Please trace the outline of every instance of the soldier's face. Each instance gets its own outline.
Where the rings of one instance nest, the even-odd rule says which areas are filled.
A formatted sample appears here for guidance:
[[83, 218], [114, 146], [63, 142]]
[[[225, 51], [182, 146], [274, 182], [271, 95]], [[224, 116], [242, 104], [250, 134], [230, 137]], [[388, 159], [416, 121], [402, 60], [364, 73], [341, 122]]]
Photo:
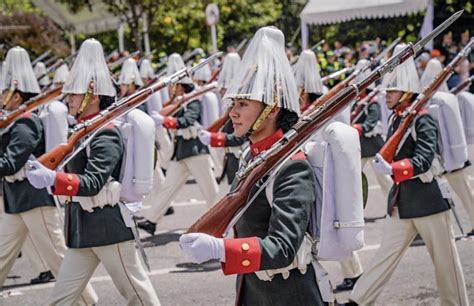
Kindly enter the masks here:
[[230, 117], [232, 121], [234, 129], [234, 133], [237, 137], [241, 137], [245, 135], [250, 129], [253, 124], [262, 111], [264, 107], [265, 107], [263, 103], [254, 100], [242, 99], [235, 99], [230, 112]]
[[386, 91], [386, 99], [387, 107], [390, 109], [392, 109], [396, 107], [399, 101], [403, 94], [403, 92], [402, 91], [394, 90], [388, 90], [390, 91]]
[[85, 94], [70, 94], [69, 96], [68, 94], [67, 101], [68, 109], [69, 114], [75, 117], [78, 113], [82, 102], [85, 96]]

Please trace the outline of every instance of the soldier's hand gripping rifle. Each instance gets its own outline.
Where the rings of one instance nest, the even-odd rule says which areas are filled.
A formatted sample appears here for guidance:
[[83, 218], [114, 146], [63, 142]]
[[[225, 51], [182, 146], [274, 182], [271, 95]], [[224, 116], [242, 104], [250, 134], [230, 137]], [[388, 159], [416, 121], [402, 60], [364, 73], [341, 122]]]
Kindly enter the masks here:
[[[38, 160], [44, 165], [50, 169], [56, 169], [60, 164], [64, 165], [78, 152], [87, 146], [88, 141], [83, 141], [80, 146], [76, 149], [76, 145], [81, 140], [97, 131], [108, 124], [113, 120], [122, 116], [128, 112], [142, 104], [153, 94], [159, 90], [169, 85], [177, 82], [185, 77], [191, 76], [193, 72], [214, 59], [220, 54], [215, 54], [204, 61], [190, 68], [184, 68], [154, 84], [114, 103], [94, 117], [75, 126], [71, 135], [66, 143], [59, 145], [52, 150], [42, 155]], [[92, 140], [92, 137], [87, 138]], [[66, 156], [69, 158], [65, 160]]]
[[0, 116], [0, 129], [5, 128], [8, 126], [24, 114], [32, 111], [60, 96], [61, 96], [62, 86], [58, 86], [32, 98], [18, 107], [17, 109], [5, 115]]
[[[306, 116], [302, 117], [289, 131], [284, 134], [282, 139], [274, 144], [270, 149], [264, 151], [254, 158], [244, 167], [237, 172], [238, 183], [233, 191], [229, 193], [212, 207], [189, 228], [187, 232], [201, 232], [220, 237], [228, 232], [243, 214], [254, 198], [248, 199], [250, 192], [259, 180], [291, 157], [315, 132], [321, 128], [336, 114], [344, 109], [351, 100], [358, 96], [360, 92], [400, 64], [420, 51], [422, 47], [445, 29], [461, 15], [462, 11], [456, 13], [440, 25], [431, 33], [414, 45], [410, 43], [402, 50], [372, 72], [364, 80], [346, 87], [325, 103]], [[257, 192], [257, 196], [265, 187], [264, 183]]]
[[424, 88], [422, 92], [405, 112], [402, 116], [403, 116], [402, 120], [399, 126], [389, 139], [385, 142], [384, 146], [380, 149], [379, 153], [385, 161], [391, 163], [402, 140], [408, 129], [413, 122], [417, 115], [425, 106], [437, 90], [443, 83], [443, 82], [449, 78], [454, 71], [455, 66], [466, 58], [470, 53], [474, 39], [471, 38], [471, 40], [455, 58], [431, 81], [429, 85]]
[[380, 60], [384, 58], [386, 54], [390, 51], [400, 42], [401, 38], [397, 38], [385, 49], [376, 57], [374, 58], [368, 63], [360, 69], [356, 69], [351, 75], [331, 88], [328, 92], [319, 98], [311, 105], [307, 109], [302, 115], [306, 115], [313, 111], [316, 108], [323, 104], [336, 95], [340, 91], [347, 86], [360, 74], [366, 71], [376, 65]]
[[472, 76], [471, 76], [467, 79], [457, 86], [451, 89], [450, 92], [451, 93], [455, 95], [456, 95], [462, 91], [466, 88], [470, 86], [474, 80], [474, 75]]
[[217, 88], [217, 82], [212, 82], [214, 83], [207, 84], [188, 94], [183, 95], [175, 98], [173, 103], [169, 104], [165, 106], [160, 110], [160, 114], [164, 116], [171, 116], [177, 112], [188, 103], [208, 92], [213, 90]]

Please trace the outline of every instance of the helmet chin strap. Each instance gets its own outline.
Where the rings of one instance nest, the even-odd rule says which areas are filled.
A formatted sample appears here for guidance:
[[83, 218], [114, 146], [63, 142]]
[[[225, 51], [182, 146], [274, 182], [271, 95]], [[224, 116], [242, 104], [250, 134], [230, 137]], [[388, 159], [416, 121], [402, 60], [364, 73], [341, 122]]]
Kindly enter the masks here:
[[413, 92], [404, 92], [393, 109], [396, 109], [402, 105], [402, 104], [410, 102], [412, 97], [413, 97]]
[[94, 85], [94, 84], [92, 81], [89, 86], [81, 103], [78, 113], [76, 114], [76, 118], [77, 118], [82, 114], [85, 109], [90, 103], [90, 99], [93, 93]]
[[249, 138], [253, 132], [257, 130], [268, 117], [272, 110], [277, 106], [278, 100], [276, 99], [275, 98], [272, 104], [273, 105], [266, 105], [265, 107], [259, 115], [254, 122], [251, 127], [244, 136], [244, 138]]
[[17, 81], [15, 80], [14, 80], [12, 85], [10, 89], [8, 91], [3, 102], [3, 109], [6, 109], [12, 101], [12, 98], [16, 90], [17, 85]]

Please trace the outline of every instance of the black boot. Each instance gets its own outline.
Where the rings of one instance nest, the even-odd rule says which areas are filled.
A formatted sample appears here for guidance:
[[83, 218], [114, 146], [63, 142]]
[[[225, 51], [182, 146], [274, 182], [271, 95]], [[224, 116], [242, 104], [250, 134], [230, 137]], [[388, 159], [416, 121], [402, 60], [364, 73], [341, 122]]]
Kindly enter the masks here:
[[34, 278], [30, 280], [30, 284], [38, 284], [47, 283], [54, 280], [55, 279], [51, 271], [47, 271], [45, 272], [41, 272], [38, 277]]
[[153, 236], [155, 231], [156, 231], [156, 223], [154, 223], [150, 221], [146, 220], [147, 221], [139, 222], [137, 224], [138, 228], [139, 228], [146, 231], [147, 232], [151, 235]]
[[334, 291], [335, 292], [349, 291], [352, 290], [357, 281], [360, 277], [360, 274], [358, 277], [352, 278], [345, 278], [341, 284], [337, 285]]
[[173, 206], [170, 206], [166, 211], [164, 215], [166, 216], [174, 214], [175, 210], [174, 210]]
[[474, 229], [472, 230], [466, 234], [467, 237], [472, 236], [474, 236]]

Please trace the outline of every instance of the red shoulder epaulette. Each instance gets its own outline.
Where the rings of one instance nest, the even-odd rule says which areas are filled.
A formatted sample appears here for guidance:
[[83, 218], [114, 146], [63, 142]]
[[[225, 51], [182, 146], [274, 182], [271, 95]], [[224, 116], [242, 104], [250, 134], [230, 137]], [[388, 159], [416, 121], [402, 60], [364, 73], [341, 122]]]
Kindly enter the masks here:
[[298, 151], [298, 152], [294, 154], [291, 158], [291, 160], [306, 160], [306, 156], [304, 152], [302, 151]]
[[32, 118], [33, 114], [30, 112], [26, 112], [24, 113], [19, 117], [22, 118]]
[[429, 110], [425, 108], [421, 110], [420, 110], [418, 114], [419, 115], [425, 115], [429, 113], [428, 111]]

